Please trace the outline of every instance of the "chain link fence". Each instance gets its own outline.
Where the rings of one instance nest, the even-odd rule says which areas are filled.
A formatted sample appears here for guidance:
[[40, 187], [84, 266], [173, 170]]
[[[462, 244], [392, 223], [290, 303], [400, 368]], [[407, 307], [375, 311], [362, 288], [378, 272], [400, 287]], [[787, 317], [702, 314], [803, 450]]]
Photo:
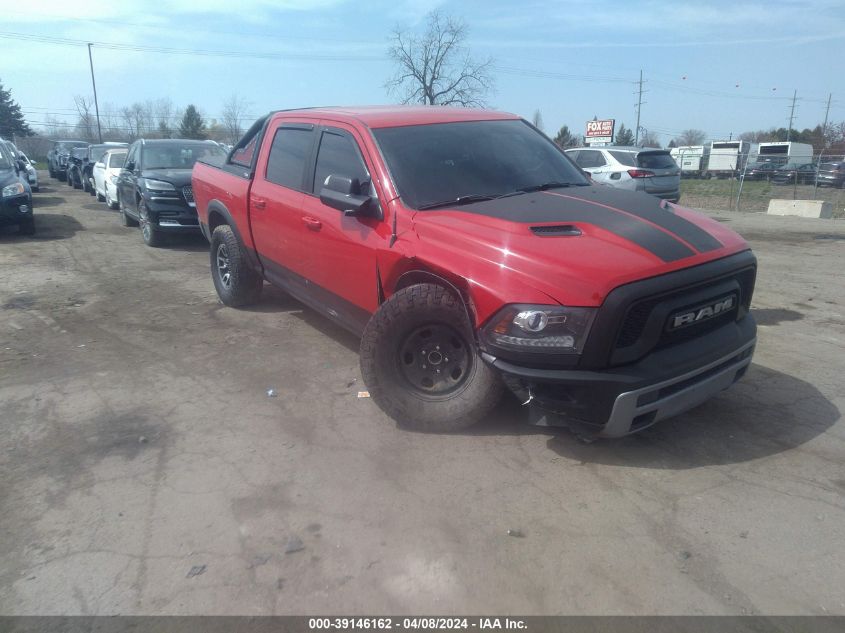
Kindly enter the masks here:
[[753, 156], [743, 164], [741, 169], [722, 170], [718, 175], [705, 169], [693, 169], [701, 158], [674, 152], [676, 161], [682, 169], [681, 194], [681, 204], [693, 208], [753, 212], [766, 212], [772, 199], [801, 200], [822, 200], [832, 203], [833, 217], [845, 218], [845, 158], [842, 154], [815, 153], [798, 161], [781, 164], [774, 162], [755, 162]]

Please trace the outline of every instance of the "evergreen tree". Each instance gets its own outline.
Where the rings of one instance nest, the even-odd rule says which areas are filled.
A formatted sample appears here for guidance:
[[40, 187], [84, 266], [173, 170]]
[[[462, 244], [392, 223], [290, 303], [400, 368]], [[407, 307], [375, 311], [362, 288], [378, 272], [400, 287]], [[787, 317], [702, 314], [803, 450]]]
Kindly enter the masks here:
[[2, 82], [0, 82], [0, 137], [10, 138], [14, 135], [21, 136], [32, 136], [33, 132], [29, 127], [24, 118], [19, 105], [11, 98], [11, 91], [3, 88]]
[[190, 103], [187, 107], [183, 117], [180, 123], [179, 134], [181, 138], [190, 139], [196, 139], [203, 140], [207, 138], [206, 133], [206, 126], [204, 120], [194, 105]]
[[563, 125], [560, 129], [556, 136], [553, 139], [556, 144], [563, 149], [577, 147], [582, 144], [581, 139], [572, 134], [567, 125]]
[[625, 127], [621, 122], [618, 129], [616, 132], [616, 137], [614, 145], [619, 146], [632, 146], [635, 142], [633, 131]]

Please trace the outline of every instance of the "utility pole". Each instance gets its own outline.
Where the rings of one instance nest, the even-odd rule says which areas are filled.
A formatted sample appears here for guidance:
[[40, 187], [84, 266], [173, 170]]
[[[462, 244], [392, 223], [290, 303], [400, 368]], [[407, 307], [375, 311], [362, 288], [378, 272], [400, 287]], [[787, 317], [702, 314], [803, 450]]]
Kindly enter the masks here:
[[92, 54], [91, 48], [93, 44], [89, 43], [86, 45], [88, 46], [89, 60], [94, 96], [96, 117], [97, 119], [98, 135], [99, 143], [102, 143], [102, 135], [101, 130], [96, 87], [93, 65]]
[[827, 103], [824, 121], [822, 128], [822, 140], [826, 148], [827, 144], [826, 129], [828, 121], [830, 105], [831, 105], [832, 93], [829, 93], [829, 97]]
[[794, 117], [795, 103], [796, 105], [797, 90], [795, 90], [792, 101], [791, 111], [790, 116], [786, 142], [790, 141], [791, 133]]
[[638, 96], [637, 111], [637, 118], [635, 134], [635, 145], [638, 145], [639, 134], [640, 130], [640, 119], [642, 103], [643, 87], [643, 74], [641, 69], [640, 71]]

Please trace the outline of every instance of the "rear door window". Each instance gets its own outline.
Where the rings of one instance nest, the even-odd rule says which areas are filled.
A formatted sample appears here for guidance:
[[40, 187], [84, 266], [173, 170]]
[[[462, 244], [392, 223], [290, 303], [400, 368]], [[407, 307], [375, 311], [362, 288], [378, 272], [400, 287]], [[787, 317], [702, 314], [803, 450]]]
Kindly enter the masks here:
[[266, 180], [282, 186], [297, 190], [302, 191], [307, 158], [311, 155], [314, 135], [313, 129], [300, 127], [280, 127], [275, 134], [270, 151], [266, 172]]
[[610, 150], [610, 153], [613, 158], [623, 165], [633, 167], [637, 167], [636, 155], [630, 152], [618, 151]]
[[637, 157], [637, 166], [646, 169], [670, 169], [677, 168], [677, 165], [669, 153], [665, 152], [655, 153], [651, 152], [647, 153], [641, 152]]
[[312, 190], [315, 194], [319, 193], [329, 175], [336, 175], [357, 179], [363, 191], [367, 191], [369, 187], [370, 176], [355, 142], [348, 135], [327, 130], [323, 133], [318, 152]]
[[592, 168], [604, 166], [606, 162], [600, 151], [592, 150], [581, 150], [576, 161], [579, 167], [586, 168]]

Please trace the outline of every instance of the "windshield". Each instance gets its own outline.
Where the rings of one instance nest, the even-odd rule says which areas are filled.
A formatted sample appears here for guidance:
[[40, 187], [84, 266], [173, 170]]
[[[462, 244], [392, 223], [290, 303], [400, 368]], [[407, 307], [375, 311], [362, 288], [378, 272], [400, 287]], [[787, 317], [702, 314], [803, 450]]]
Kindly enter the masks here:
[[526, 188], [538, 187], [548, 183], [557, 183], [583, 185], [589, 183], [567, 157], [550, 141], [520, 120], [500, 120], [448, 123], [382, 128], [373, 131], [403, 202], [414, 209], [446, 200], [454, 200], [466, 196], [482, 196], [493, 197]]
[[117, 152], [115, 153], [111, 153], [108, 158], [108, 168], [117, 168], [122, 167], [125, 161], [128, 152]]
[[191, 169], [197, 160], [222, 160], [227, 154], [216, 144], [196, 143], [182, 145], [176, 144], [156, 145], [150, 144], [145, 147], [142, 160], [142, 169]]
[[80, 142], [63, 142], [58, 144], [57, 151], [69, 151], [73, 148], [78, 147], [86, 147], [89, 145], [81, 140]]

